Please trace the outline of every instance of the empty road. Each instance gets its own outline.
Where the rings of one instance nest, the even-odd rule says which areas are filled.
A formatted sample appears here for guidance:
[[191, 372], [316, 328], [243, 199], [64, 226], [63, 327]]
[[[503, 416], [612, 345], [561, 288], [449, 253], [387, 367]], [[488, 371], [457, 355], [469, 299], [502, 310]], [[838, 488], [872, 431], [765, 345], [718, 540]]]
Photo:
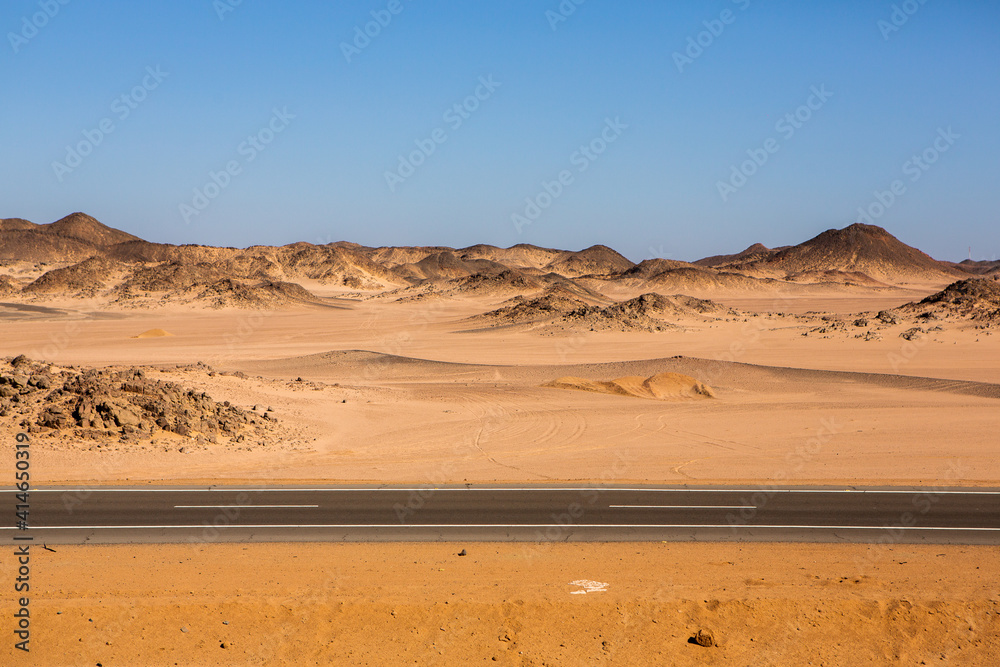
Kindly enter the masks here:
[[[0, 542], [5, 544], [44, 543], [48, 544], [255, 541], [474, 541], [608, 541], [679, 540], [871, 542], [966, 544], [1000, 544], [1000, 489], [875, 489], [823, 487], [697, 488], [630, 486], [569, 486], [315, 487], [112, 488], [108, 487], [46, 488], [30, 490], [26, 503], [13, 491], [0, 491], [0, 507], [7, 506], [12, 520], [0, 530]], [[17, 526], [18, 505], [27, 505], [27, 530]]]

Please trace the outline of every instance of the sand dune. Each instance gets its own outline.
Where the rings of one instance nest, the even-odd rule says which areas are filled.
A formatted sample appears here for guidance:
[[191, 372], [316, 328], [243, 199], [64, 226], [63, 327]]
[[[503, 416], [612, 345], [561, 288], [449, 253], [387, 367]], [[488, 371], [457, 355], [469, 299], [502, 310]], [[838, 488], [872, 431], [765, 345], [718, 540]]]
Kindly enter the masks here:
[[661, 373], [647, 378], [639, 376], [627, 376], [608, 381], [598, 381], [569, 376], [556, 379], [541, 386], [548, 387], [660, 400], [670, 400], [700, 398], [713, 398], [715, 395], [712, 389], [691, 377], [677, 373]]
[[143, 332], [133, 337], [137, 339], [169, 337], [174, 335], [160, 328], [155, 328]]

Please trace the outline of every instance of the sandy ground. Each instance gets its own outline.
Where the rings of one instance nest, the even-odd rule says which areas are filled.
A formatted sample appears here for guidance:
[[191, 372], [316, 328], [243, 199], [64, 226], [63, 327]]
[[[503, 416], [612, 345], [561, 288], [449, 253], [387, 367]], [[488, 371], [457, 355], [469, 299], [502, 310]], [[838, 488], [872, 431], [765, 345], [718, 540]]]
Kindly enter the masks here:
[[[243, 407], [271, 406], [284, 436], [265, 446], [181, 443], [178, 436], [135, 445], [113, 442], [101, 447], [38, 435], [31, 449], [35, 483], [217, 483], [229, 481], [532, 482], [785, 483], [998, 485], [1000, 469], [997, 445], [1000, 338], [991, 330], [953, 323], [910, 342], [898, 337], [910, 324], [888, 327], [877, 340], [864, 340], [863, 328], [817, 333], [818, 313], [871, 313], [921, 296], [901, 289], [862, 298], [855, 294], [774, 300], [734, 295], [723, 304], [763, 314], [678, 322], [679, 328], [659, 333], [580, 333], [549, 335], [518, 329], [477, 330], [466, 318], [497, 306], [497, 298], [400, 303], [343, 300], [347, 308], [273, 312], [177, 310], [63, 315], [0, 309], [0, 357], [22, 354], [66, 366], [159, 366], [158, 376]], [[32, 548], [32, 654], [14, 654], [11, 640], [0, 647], [0, 663], [52, 665], [435, 664], [574, 665], [996, 664], [1000, 659], [1000, 560], [995, 547], [791, 544], [304, 544], [99, 546]], [[655, 400], [541, 386], [565, 375], [599, 381], [680, 372], [712, 386], [714, 398]], [[688, 642], [697, 629], [712, 629], [721, 645], [708, 649]], [[14, 580], [14, 559], [0, 554], [0, 578]], [[13, 594], [2, 596], [0, 616], [11, 619]], [[155, 328], [173, 335], [134, 338]], [[13, 444], [14, 429], [8, 425], [0, 439]]]
[[[177, 365], [202, 361], [217, 369], [249, 373], [248, 379], [178, 370], [163, 376], [246, 408], [271, 404], [289, 436], [279, 445], [238, 452], [224, 446], [108, 448], [83, 451], [64, 443], [37, 447], [36, 473], [40, 481], [331, 480], [400, 482], [602, 480], [684, 483], [789, 481], [873, 484], [991, 484], [1000, 478], [1000, 454], [996, 451], [997, 397], [970, 390], [969, 382], [1000, 383], [1000, 337], [989, 330], [951, 326], [909, 342], [899, 337], [906, 323], [886, 330], [881, 340], [866, 341], [853, 331], [805, 335], [817, 322], [766, 314], [711, 322], [683, 322], [681, 330], [658, 333], [592, 333], [549, 336], [503, 329], [470, 332], [465, 318], [492, 305], [484, 299], [426, 304], [353, 302], [350, 309], [277, 312], [191, 311], [109, 313], [95, 320], [46, 316], [4, 320], [0, 355], [25, 354], [66, 365]], [[565, 375], [601, 380], [673, 371], [690, 373], [716, 390], [712, 401], [658, 401], [547, 388], [540, 386]], [[839, 296], [843, 310], [870, 311], [889, 305], [881, 292], [874, 302]], [[157, 327], [174, 335], [167, 337], [132, 338]], [[879, 374], [887, 377], [831, 375], [830, 370]], [[338, 353], [345, 350], [369, 350], [391, 356]], [[913, 297], [901, 292], [894, 305]], [[930, 384], [919, 377], [949, 380]]]
[[[109, 546], [58, 547], [55, 553], [33, 548], [30, 655], [15, 652], [9, 640], [0, 647], [0, 663], [29, 665], [467, 665], [831, 665], [892, 664], [990, 665], [1000, 661], [1000, 564], [994, 548], [888, 545], [632, 544], [305, 544]], [[712, 631], [719, 645], [708, 649], [688, 642], [699, 629]], [[10, 555], [0, 556], [0, 576], [9, 581], [14, 575]], [[10, 596], [3, 596], [2, 618], [10, 625]]]

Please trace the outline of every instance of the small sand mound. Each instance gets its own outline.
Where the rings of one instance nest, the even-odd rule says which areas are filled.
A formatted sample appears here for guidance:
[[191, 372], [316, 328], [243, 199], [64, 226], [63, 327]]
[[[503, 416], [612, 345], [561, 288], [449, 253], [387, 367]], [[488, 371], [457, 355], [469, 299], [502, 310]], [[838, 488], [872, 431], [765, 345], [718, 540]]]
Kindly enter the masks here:
[[542, 385], [548, 387], [660, 400], [715, 398], [715, 393], [710, 387], [689, 376], [677, 373], [668, 372], [654, 375], [646, 378], [639, 376], [627, 376], [608, 381], [589, 380], [577, 377], [563, 377]]
[[133, 337], [137, 339], [151, 338], [168, 337], [175, 335], [159, 328], [154, 328], [141, 333]]

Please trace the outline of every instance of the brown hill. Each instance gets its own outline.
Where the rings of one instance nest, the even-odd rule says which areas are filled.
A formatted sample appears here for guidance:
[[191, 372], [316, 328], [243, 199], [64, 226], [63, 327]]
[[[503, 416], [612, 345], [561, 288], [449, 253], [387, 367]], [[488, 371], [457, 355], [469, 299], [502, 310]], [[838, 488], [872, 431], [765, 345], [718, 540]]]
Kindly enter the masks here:
[[540, 322], [547, 322], [573, 311], [592, 305], [584, 301], [563, 295], [547, 294], [539, 297], [528, 299], [519, 295], [508, 301], [498, 309], [469, 318], [473, 321], [484, 321], [490, 326], [504, 326], [514, 324], [524, 324]]
[[[353, 250], [364, 255], [373, 262], [383, 265], [389, 269], [404, 264], [413, 264], [418, 262], [430, 255], [443, 252], [453, 251], [453, 248], [441, 247], [406, 247], [387, 246], [378, 248], [358, 247]], [[335, 246], [348, 247], [342, 242], [338, 242]]]
[[377, 289], [401, 283], [399, 277], [383, 266], [372, 261], [361, 251], [341, 246], [332, 245], [318, 246], [307, 243], [295, 243], [275, 249], [274, 254], [277, 263], [284, 269], [285, 275], [291, 278], [308, 278], [324, 284], [335, 284], [354, 289]]
[[661, 274], [666, 271], [681, 268], [694, 268], [693, 264], [681, 261], [658, 258], [642, 260], [640, 263], [622, 272], [620, 276], [628, 278], [637, 278], [646, 279]]
[[546, 270], [568, 277], [576, 277], [586, 275], [598, 275], [619, 274], [633, 267], [634, 263], [615, 251], [603, 245], [595, 245], [581, 251], [565, 253], [545, 266]]
[[890, 287], [887, 283], [876, 280], [864, 273], [857, 271], [850, 272], [830, 269], [821, 271], [804, 271], [785, 275], [785, 281], [810, 284], [825, 283], [836, 283], [847, 285], [879, 287]]
[[53, 295], [77, 297], [93, 297], [127, 273], [129, 269], [128, 265], [101, 257], [92, 257], [83, 261], [64, 268], [50, 270], [22, 289], [23, 293], [33, 295]]
[[62, 237], [32, 229], [13, 229], [9, 231], [0, 231], [0, 259], [21, 261], [54, 263], [67, 261], [74, 262], [83, 260], [99, 252], [99, 248], [91, 244], [74, 238]]
[[39, 226], [34, 223], [20, 218], [9, 218], [7, 219], [0, 219], [0, 232], [9, 231], [15, 231], [34, 230]]
[[393, 268], [395, 273], [409, 280], [442, 279], [449, 279], [468, 276], [479, 273], [487, 275], [500, 273], [510, 267], [487, 259], [461, 258], [453, 251], [448, 250], [428, 255], [418, 262], [401, 264]]
[[55, 262], [78, 261], [99, 253], [106, 246], [122, 242], [139, 240], [135, 236], [103, 225], [91, 217], [81, 213], [74, 213], [53, 223], [38, 225], [19, 218], [0, 220], [0, 258], [36, 262]]
[[48, 225], [41, 225], [40, 228], [46, 230], [46, 232], [60, 236], [74, 238], [90, 243], [96, 246], [108, 246], [123, 242], [140, 240], [139, 237], [107, 226], [88, 215], [76, 212]]
[[292, 283], [272, 281], [264, 281], [254, 284], [246, 284], [226, 277], [210, 285], [197, 295], [197, 300], [206, 302], [211, 308], [272, 309], [300, 305], [312, 305], [321, 303], [318, 298], [300, 285]]
[[102, 254], [106, 257], [123, 261], [128, 261], [152, 263], [169, 262], [197, 263], [226, 261], [252, 249], [245, 250], [229, 247], [215, 247], [191, 244], [179, 245], [154, 243], [142, 240], [136, 240], [116, 244], [103, 249]]
[[757, 292], [772, 291], [784, 283], [774, 279], [749, 276], [730, 271], [723, 271], [710, 268], [688, 265], [649, 274], [645, 276], [626, 273], [612, 279], [614, 282], [640, 289], [651, 287], [664, 291], [687, 293], [742, 292]]
[[739, 253], [727, 255], [718, 255], [704, 258], [691, 263], [699, 266], [712, 267], [722, 266], [736, 262], [745, 262], [762, 260], [767, 258], [784, 248], [775, 249], [771, 249], [760, 243], [756, 243]]
[[502, 295], [514, 293], [522, 293], [530, 291], [536, 291], [542, 288], [541, 282], [518, 271], [508, 269], [496, 274], [475, 274], [465, 277], [451, 280], [446, 283], [449, 292], [459, 295], [469, 294], [488, 295]]
[[967, 259], [957, 263], [945, 262], [951, 266], [965, 271], [972, 274], [984, 275], [1000, 271], [1000, 260], [982, 260], [976, 261]]
[[922, 252], [903, 243], [880, 227], [857, 223], [840, 230], [828, 230], [801, 244], [783, 249], [762, 259], [726, 263], [719, 267], [749, 275], [778, 278], [805, 272], [836, 270], [846, 272], [860, 272], [875, 280], [890, 284], [911, 283], [932, 283], [952, 280], [964, 273], [936, 260]]
[[227, 275], [217, 265], [208, 263], [186, 264], [177, 261], [159, 265], [143, 267], [134, 272], [130, 277], [116, 287], [115, 291], [123, 295], [132, 295], [145, 292], [181, 292], [200, 285], [206, 285], [222, 279]]
[[506, 249], [484, 244], [480, 244], [456, 251], [463, 259], [483, 259], [503, 264], [511, 268], [526, 269], [541, 269], [549, 265], [555, 260], [568, 254], [566, 251], [544, 248], [528, 244], [518, 244]]
[[485, 321], [489, 326], [530, 325], [547, 324], [546, 330], [571, 331], [635, 331], [650, 332], [663, 331], [676, 326], [665, 318], [679, 319], [728, 314], [730, 310], [716, 303], [683, 295], [666, 296], [654, 293], [644, 294], [635, 298], [605, 306], [593, 304], [564, 294], [550, 293], [530, 300], [519, 296], [507, 302], [497, 309], [469, 319], [476, 321]]

